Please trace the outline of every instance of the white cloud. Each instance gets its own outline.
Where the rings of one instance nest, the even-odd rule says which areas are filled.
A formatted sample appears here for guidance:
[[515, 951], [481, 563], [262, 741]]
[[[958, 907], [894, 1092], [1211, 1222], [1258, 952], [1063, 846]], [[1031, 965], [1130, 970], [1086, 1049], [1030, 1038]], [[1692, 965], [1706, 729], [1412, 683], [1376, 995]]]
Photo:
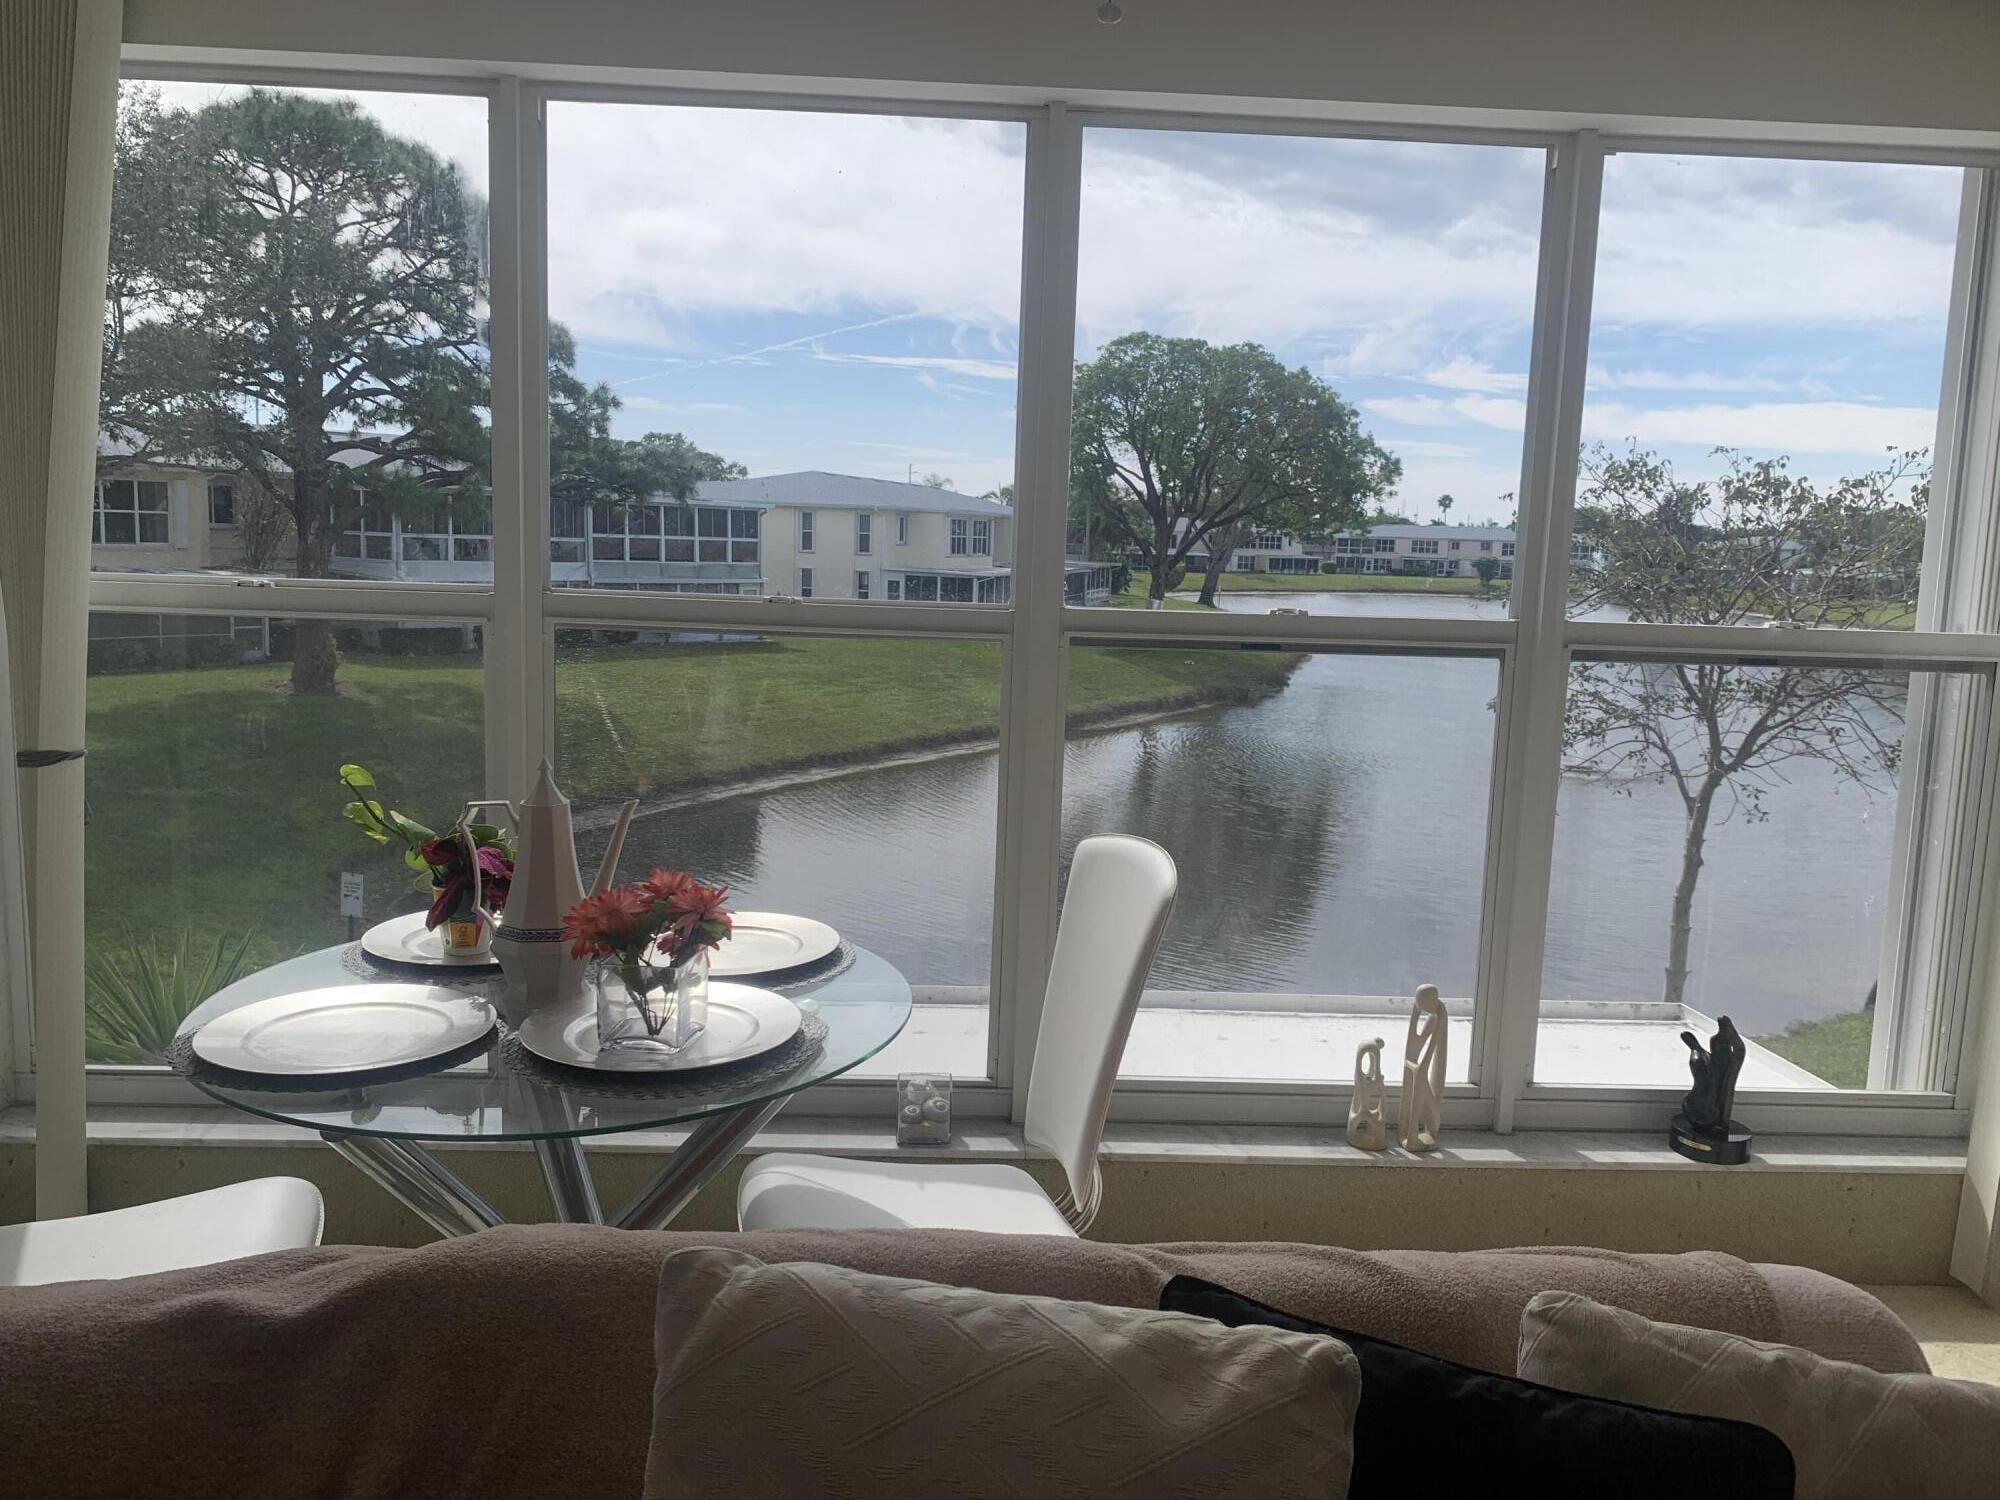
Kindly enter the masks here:
[[1017, 377], [1017, 366], [1010, 362], [951, 356], [907, 356], [832, 352], [815, 346], [813, 353], [815, 359], [828, 362], [865, 364], [954, 375], [992, 381], [1014, 381]]
[[1786, 381], [1763, 375], [1702, 370], [1674, 371], [1646, 368], [1610, 368], [1593, 364], [1588, 371], [1588, 385], [1593, 390], [1638, 390], [1697, 391], [1719, 393], [1776, 393], [1809, 389], [1818, 383], [1804, 380]]
[[1460, 356], [1417, 377], [1422, 383], [1441, 388], [1495, 394], [1525, 394], [1528, 388], [1528, 373], [1497, 370], [1485, 362]]
[[748, 408], [736, 403], [711, 401], [676, 402], [645, 395], [622, 397], [623, 409], [627, 412], [653, 413], [674, 416], [745, 413]]
[[1617, 443], [1631, 438], [1642, 444], [1675, 444], [1738, 448], [1764, 455], [1780, 453], [1881, 454], [1891, 446], [1907, 449], [1929, 447], [1935, 437], [1936, 415], [1932, 409], [1828, 401], [1741, 405], [1706, 404], [1648, 410], [1615, 403], [1588, 403], [1582, 420], [1585, 439]]
[[[1413, 426], [1450, 426], [1468, 423], [1520, 433], [1525, 423], [1525, 402], [1496, 396], [1467, 394], [1452, 398], [1424, 396], [1369, 398], [1360, 402], [1364, 410], [1389, 422]], [[1394, 440], [1385, 439], [1389, 446], [1394, 447]]]

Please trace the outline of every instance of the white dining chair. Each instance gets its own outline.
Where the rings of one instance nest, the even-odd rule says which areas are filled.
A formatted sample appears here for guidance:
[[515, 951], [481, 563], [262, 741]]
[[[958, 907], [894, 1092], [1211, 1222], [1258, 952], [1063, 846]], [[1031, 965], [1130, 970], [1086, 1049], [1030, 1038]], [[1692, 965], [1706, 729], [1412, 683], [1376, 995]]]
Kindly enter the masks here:
[[210, 1264], [272, 1251], [317, 1246], [323, 1233], [324, 1211], [320, 1193], [312, 1183], [291, 1176], [258, 1179], [119, 1210], [0, 1227], [0, 1287], [20, 1287], [81, 1280], [123, 1278]]
[[1174, 902], [1178, 874], [1167, 852], [1146, 839], [1109, 834], [1082, 840], [1073, 858], [1043, 1005], [1023, 1127], [1027, 1146], [1055, 1158], [1066, 1174], [1069, 1189], [1054, 1202], [1025, 1170], [1005, 1164], [887, 1162], [773, 1152], [747, 1166], [738, 1189], [738, 1216], [741, 1229], [896, 1227], [956, 1228], [1004, 1233], [1079, 1235], [1096, 1215], [1101, 1194], [1098, 1154], [1108, 1104], [1129, 1031]]

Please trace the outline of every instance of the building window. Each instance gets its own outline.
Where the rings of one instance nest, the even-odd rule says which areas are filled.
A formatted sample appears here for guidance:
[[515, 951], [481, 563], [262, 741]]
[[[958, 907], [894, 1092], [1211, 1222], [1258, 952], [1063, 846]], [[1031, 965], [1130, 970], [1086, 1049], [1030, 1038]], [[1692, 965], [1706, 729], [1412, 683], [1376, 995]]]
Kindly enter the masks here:
[[1462, 546], [1461, 541], [1454, 539], [1449, 542], [1449, 551], [1456, 553], [1460, 551]]
[[870, 582], [870, 574], [867, 570], [856, 571], [855, 578], [856, 598], [860, 600], [866, 600], [871, 597]]
[[1394, 553], [1396, 546], [1395, 539], [1387, 537], [1379, 537], [1371, 539], [1374, 552], [1381, 554]]
[[697, 561], [704, 563], [721, 563], [729, 561], [730, 553], [728, 512], [719, 509], [702, 507], [696, 510], [698, 550]]
[[753, 509], [736, 509], [728, 512], [730, 520], [730, 561], [734, 563], [758, 563], [761, 555], [761, 514]]
[[893, 577], [886, 581], [886, 596], [889, 601], [900, 601], [902, 597], [902, 581]]
[[1276, 531], [1261, 530], [1254, 531], [1250, 545], [1259, 550], [1282, 550], [1284, 546], [1284, 536]]
[[814, 590], [813, 571], [812, 567], [801, 567], [798, 571], [798, 597], [803, 599], [813, 597]]
[[1500, 543], [1500, 555], [1504, 558], [1515, 556], [1515, 543], [1509, 541]]
[[898, 545], [908, 545], [910, 536], [910, 515], [906, 513], [898, 513], [896, 517], [896, 541]]
[[1490, 554], [1493, 550], [1493, 544], [1489, 541], [1483, 541], [1479, 544], [1481, 553]]
[[967, 520], [956, 517], [949, 522], [949, 555], [967, 555], [970, 551], [970, 527]]
[[973, 555], [990, 556], [992, 552], [992, 521], [982, 519], [973, 521], [971, 529], [971, 551]]
[[211, 525], [226, 526], [235, 524], [235, 499], [234, 486], [228, 483], [212, 482], [208, 488], [209, 521]]
[[872, 551], [872, 515], [864, 511], [856, 514], [856, 543], [855, 548], [857, 555], [869, 555]]
[[1440, 545], [1437, 539], [1424, 538], [1411, 541], [1411, 553], [1417, 555], [1437, 555], [1440, 551]]
[[798, 551], [803, 552], [810, 552], [814, 550], [814, 512], [810, 510], [801, 510], [798, 514]]
[[104, 545], [165, 545], [170, 541], [169, 486], [163, 481], [116, 479], [98, 483], [93, 511], [93, 543]]

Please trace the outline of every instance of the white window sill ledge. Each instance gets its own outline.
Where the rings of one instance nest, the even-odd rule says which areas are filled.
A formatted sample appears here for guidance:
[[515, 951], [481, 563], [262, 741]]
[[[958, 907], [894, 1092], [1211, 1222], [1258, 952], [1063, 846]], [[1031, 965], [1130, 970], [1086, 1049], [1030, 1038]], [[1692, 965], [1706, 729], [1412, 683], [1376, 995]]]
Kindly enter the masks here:
[[[1107, 1128], [1102, 1157], [1113, 1163], [1202, 1163], [1227, 1166], [1316, 1165], [1329, 1167], [1438, 1169], [1710, 1170], [1669, 1152], [1657, 1132], [1535, 1131], [1502, 1136], [1485, 1131], [1447, 1131], [1439, 1151], [1419, 1157], [1395, 1148], [1375, 1154], [1347, 1146], [1340, 1131], [1316, 1126], [1216, 1126], [1115, 1123]], [[974, 1120], [962, 1122], [949, 1146], [897, 1148], [891, 1130], [867, 1121], [809, 1116], [775, 1122], [758, 1135], [746, 1152], [811, 1151], [912, 1160], [1019, 1161], [1029, 1156], [1018, 1126]], [[88, 1140], [106, 1146], [319, 1147], [315, 1133], [230, 1111], [196, 1107], [100, 1106], [89, 1110]], [[1959, 1141], [1918, 1138], [1775, 1134], [1759, 1141], [1746, 1171], [1963, 1174], [1965, 1150]], [[586, 1142], [593, 1151], [654, 1154], [680, 1145], [688, 1132], [670, 1128], [597, 1137]], [[31, 1108], [0, 1109], [0, 1148], [33, 1143]], [[452, 1149], [508, 1149], [520, 1142], [428, 1142]]]

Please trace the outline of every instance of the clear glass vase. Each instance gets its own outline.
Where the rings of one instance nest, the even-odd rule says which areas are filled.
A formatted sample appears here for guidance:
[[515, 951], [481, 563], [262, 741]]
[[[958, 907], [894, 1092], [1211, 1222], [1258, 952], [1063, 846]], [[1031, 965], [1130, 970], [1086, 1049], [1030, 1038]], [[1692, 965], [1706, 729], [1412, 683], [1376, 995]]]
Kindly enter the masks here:
[[705, 1029], [708, 993], [708, 955], [704, 948], [682, 962], [672, 966], [602, 957], [592, 960], [585, 975], [594, 999], [599, 1050], [678, 1054]]

